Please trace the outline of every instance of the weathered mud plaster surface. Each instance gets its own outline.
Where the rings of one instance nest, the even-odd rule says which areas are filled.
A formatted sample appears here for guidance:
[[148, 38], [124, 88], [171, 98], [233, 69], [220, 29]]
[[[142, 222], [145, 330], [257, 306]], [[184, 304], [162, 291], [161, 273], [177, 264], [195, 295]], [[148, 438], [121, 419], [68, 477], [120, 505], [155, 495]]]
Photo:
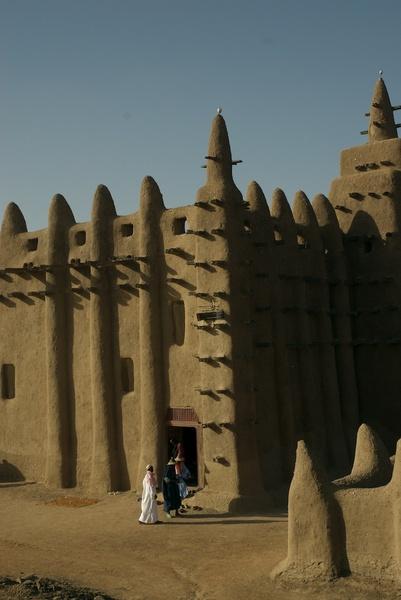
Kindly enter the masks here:
[[348, 473], [354, 452], [356, 432], [361, 419], [377, 428], [391, 453], [401, 432], [401, 411], [398, 392], [401, 386], [400, 252], [401, 146], [384, 82], [379, 79], [372, 99], [368, 143], [342, 152], [340, 177], [331, 184], [330, 200], [319, 194], [311, 204], [303, 192], [297, 192], [291, 208], [282, 190], [275, 190], [269, 205], [259, 184], [251, 181], [244, 200], [232, 177], [233, 162], [225, 121], [219, 113], [212, 122], [206, 163], [206, 180], [192, 205], [167, 210], [157, 183], [149, 176], [142, 181], [139, 211], [119, 217], [109, 190], [101, 184], [95, 192], [90, 223], [77, 223], [65, 199], [57, 194], [50, 203], [48, 228], [30, 233], [20, 209], [11, 202], [5, 210], [0, 237], [0, 323], [3, 339], [0, 349], [2, 398], [0, 404], [0, 480], [11, 475], [61, 487], [75, 487], [94, 492], [139, 489], [145, 464], [153, 462], [159, 475], [167, 455], [167, 426], [184, 426], [196, 429], [198, 482], [202, 504], [232, 511], [273, 505], [279, 491], [287, 487], [294, 468], [296, 443], [301, 439], [318, 445], [327, 468], [338, 478]]
[[362, 424], [358, 433], [355, 459], [351, 473], [346, 477], [330, 482], [319, 464], [316, 452], [299, 441], [294, 477], [290, 487], [289, 502], [288, 551], [286, 560], [275, 568], [273, 575], [276, 579], [311, 581], [334, 578], [353, 574], [383, 581], [388, 580], [401, 586], [400, 521], [401, 467], [401, 440], [398, 444], [394, 469], [384, 446], [373, 430]]

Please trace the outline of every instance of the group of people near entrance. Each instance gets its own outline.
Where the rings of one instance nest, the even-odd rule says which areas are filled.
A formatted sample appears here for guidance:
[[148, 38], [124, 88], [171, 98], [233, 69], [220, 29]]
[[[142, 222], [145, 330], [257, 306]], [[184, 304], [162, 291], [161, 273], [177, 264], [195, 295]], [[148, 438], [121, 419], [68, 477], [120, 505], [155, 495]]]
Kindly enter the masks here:
[[[172, 448], [171, 457], [164, 470], [163, 477], [162, 488], [164, 503], [164, 511], [167, 517], [170, 518], [178, 516], [182, 504], [182, 500], [188, 496], [188, 491], [186, 482], [191, 476], [189, 469], [186, 467], [182, 443], [176, 443], [170, 441]], [[149, 464], [146, 467], [146, 473], [143, 481], [143, 485], [141, 509], [141, 514], [138, 521], [143, 524], [154, 524], [158, 523], [157, 495], [157, 482], [153, 466]]]

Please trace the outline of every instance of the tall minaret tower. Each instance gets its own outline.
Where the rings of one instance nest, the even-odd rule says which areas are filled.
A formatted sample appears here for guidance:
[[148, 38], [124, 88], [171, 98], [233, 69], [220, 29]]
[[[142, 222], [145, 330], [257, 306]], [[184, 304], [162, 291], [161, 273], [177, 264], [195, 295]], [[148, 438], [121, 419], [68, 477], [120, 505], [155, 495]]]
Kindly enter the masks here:
[[340, 177], [332, 182], [329, 198], [336, 213], [343, 236], [343, 242], [348, 274], [338, 284], [349, 286], [350, 312], [352, 327], [352, 339], [350, 343], [353, 350], [361, 419], [377, 428], [392, 450], [392, 444], [401, 434], [401, 404], [400, 400], [401, 376], [399, 366], [401, 359], [401, 141], [398, 137], [393, 112], [401, 106], [392, 107], [384, 81], [381, 76], [375, 85], [369, 113], [365, 113], [369, 118], [368, 130], [360, 133], [367, 135], [368, 139], [366, 144], [344, 150], [341, 155]]
[[250, 290], [247, 230], [248, 216], [247, 205], [233, 180], [232, 167], [237, 161], [232, 160], [229, 139], [224, 119], [219, 111], [212, 123], [208, 149], [205, 185], [198, 190], [196, 202], [197, 209], [196, 220], [196, 262], [212, 264], [212, 269], [197, 268], [197, 315], [199, 330], [198, 355], [202, 358], [200, 373], [199, 389], [202, 399], [200, 412], [211, 424], [204, 429], [204, 449], [206, 473], [206, 489], [224, 497], [231, 498], [230, 505], [243, 506], [256, 496], [263, 497], [263, 487], [256, 440], [256, 429], [257, 425], [252, 367], [253, 344], [250, 323]]
[[384, 81], [381, 76], [375, 84], [370, 110], [366, 114], [369, 118], [368, 130], [360, 132], [368, 136], [367, 144], [346, 149], [341, 153], [340, 176], [332, 182], [329, 198], [337, 214], [340, 226], [343, 231], [355, 235], [379, 236], [385, 240], [387, 234], [396, 234], [400, 233], [401, 217], [401, 141], [397, 135], [397, 126], [394, 121], [393, 111], [400, 107], [392, 107]]

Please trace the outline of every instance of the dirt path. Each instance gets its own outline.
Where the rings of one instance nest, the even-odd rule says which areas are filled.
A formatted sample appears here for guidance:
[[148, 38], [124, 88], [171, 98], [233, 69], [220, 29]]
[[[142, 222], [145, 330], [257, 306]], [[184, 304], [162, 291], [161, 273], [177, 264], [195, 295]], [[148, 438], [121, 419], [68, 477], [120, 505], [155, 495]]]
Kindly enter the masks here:
[[[352, 578], [316, 588], [284, 589], [275, 585], [268, 576], [272, 567], [286, 555], [287, 518], [284, 512], [271, 515], [236, 517], [195, 512], [156, 526], [139, 525], [137, 521], [139, 505], [132, 493], [106, 496], [97, 503], [77, 508], [48, 503], [59, 495], [60, 491], [51, 492], [38, 485], [19, 487], [0, 487], [0, 575], [13, 577], [33, 573], [41, 577], [67, 580], [79, 586], [96, 589], [122, 600], [165, 600], [167, 590], [175, 600], [297, 600], [301, 598], [325, 600], [377, 600], [401, 598], [401, 591], [376, 591]], [[78, 493], [72, 492], [72, 497], [78, 497]]]

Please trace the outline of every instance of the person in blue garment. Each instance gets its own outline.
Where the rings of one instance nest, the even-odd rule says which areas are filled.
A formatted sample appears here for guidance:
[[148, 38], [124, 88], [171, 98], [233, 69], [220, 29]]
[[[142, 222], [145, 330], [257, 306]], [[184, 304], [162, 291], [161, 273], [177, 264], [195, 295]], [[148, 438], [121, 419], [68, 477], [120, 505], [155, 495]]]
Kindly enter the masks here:
[[171, 457], [164, 470], [162, 487], [164, 502], [164, 510], [168, 518], [179, 515], [178, 511], [181, 506], [181, 499], [176, 475], [175, 464], [176, 464], [174, 459]]
[[187, 489], [186, 479], [190, 478], [190, 473], [184, 462], [184, 458], [180, 457], [175, 459], [175, 464], [176, 462], [175, 468], [178, 486], [181, 500], [185, 499], [189, 494], [188, 487]]

